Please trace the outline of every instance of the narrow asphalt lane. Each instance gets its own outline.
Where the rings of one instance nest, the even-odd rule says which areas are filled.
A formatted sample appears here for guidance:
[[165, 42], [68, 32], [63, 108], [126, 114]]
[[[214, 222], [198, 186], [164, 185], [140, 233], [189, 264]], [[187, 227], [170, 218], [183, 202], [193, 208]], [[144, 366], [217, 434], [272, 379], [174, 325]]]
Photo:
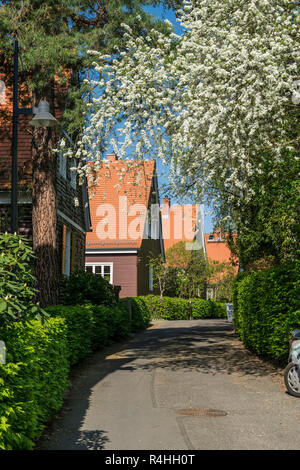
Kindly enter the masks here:
[[287, 395], [283, 384], [282, 371], [259, 359], [245, 349], [226, 320], [194, 320], [190, 321], [157, 321], [148, 329], [132, 337], [129, 341], [111, 346], [95, 354], [72, 369], [70, 386], [63, 408], [47, 429], [37, 445], [37, 450], [102, 450], [144, 450], [261, 449], [300, 449], [300, 400]]

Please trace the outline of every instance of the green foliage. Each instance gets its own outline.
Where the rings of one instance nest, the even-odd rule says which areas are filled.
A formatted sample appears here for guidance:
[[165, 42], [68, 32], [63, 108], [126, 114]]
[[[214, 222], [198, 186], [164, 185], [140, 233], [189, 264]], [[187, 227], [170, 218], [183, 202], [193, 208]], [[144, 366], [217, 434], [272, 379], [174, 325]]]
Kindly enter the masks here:
[[174, 267], [178, 268], [183, 269], [187, 268], [190, 262], [191, 258], [191, 250], [186, 250], [186, 243], [183, 241], [179, 241], [169, 248], [166, 252], [166, 259], [168, 264]]
[[48, 319], [45, 325], [38, 321], [33, 321], [29, 324], [16, 323], [0, 328], [0, 338], [5, 341], [7, 349], [7, 365], [0, 365], [0, 449], [31, 449], [34, 445], [34, 439], [41, 435], [44, 423], [48, 421], [53, 414], [58, 411], [62, 404], [63, 394], [67, 386], [67, 379], [69, 368], [67, 357], [67, 328], [63, 319]]
[[152, 295], [144, 297], [147, 304], [152, 318], [162, 318], [170, 320], [177, 319], [189, 319], [188, 302], [184, 299], [165, 297], [160, 297]]
[[166, 275], [168, 282], [166, 290], [167, 295], [173, 294], [178, 297], [182, 298], [201, 297], [205, 288], [205, 284], [209, 274], [209, 271], [205, 257], [202, 249], [190, 250], [186, 250], [186, 242], [180, 241], [168, 249], [166, 253], [166, 258], [168, 269]]
[[71, 306], [66, 306], [60, 305], [47, 307], [46, 311], [52, 317], [59, 317], [64, 318], [67, 326], [68, 356], [71, 365], [78, 363], [80, 359], [87, 357], [93, 351], [99, 350], [101, 347], [114, 341], [118, 341], [127, 337], [130, 332], [129, 312], [120, 302], [119, 304], [109, 307], [102, 305], [94, 305], [90, 304]]
[[287, 360], [289, 345], [289, 336], [292, 329], [300, 326], [300, 285], [299, 281], [300, 263], [289, 263], [276, 267], [248, 274], [244, 273], [238, 276], [233, 285], [234, 327], [246, 346], [260, 355], [269, 356], [280, 361]]
[[226, 318], [226, 309], [224, 304], [215, 302], [211, 300], [197, 299], [188, 300], [188, 299], [161, 297], [149, 295], [151, 296], [142, 297], [146, 302], [152, 318], [158, 319], [161, 318], [168, 320], [188, 320], [192, 318], [196, 319], [207, 318]]
[[[0, 365], [0, 449], [32, 449], [34, 445], [34, 440], [41, 435], [45, 423], [60, 409], [68, 382], [67, 378], [70, 365], [74, 364], [91, 353], [114, 341], [125, 339], [131, 331], [128, 308], [121, 303], [110, 307], [102, 305], [96, 306], [89, 304], [81, 306], [52, 306], [47, 308], [49, 318], [45, 324], [35, 320], [28, 324], [18, 322], [0, 327], [0, 339], [6, 342], [7, 354], [7, 365]], [[135, 305], [140, 306], [146, 319], [145, 307], [142, 300], [137, 300]]]
[[208, 268], [210, 273], [208, 283], [210, 287], [213, 287], [214, 291], [214, 300], [224, 302], [232, 302], [232, 285], [234, 277], [234, 267], [228, 262], [220, 262], [212, 260], [209, 260], [209, 264]]
[[37, 292], [34, 286], [35, 279], [32, 273], [32, 266], [34, 255], [28, 240], [22, 236], [4, 233], [0, 235], [0, 325], [14, 321], [24, 321], [34, 319], [44, 319], [46, 313], [34, 301], [34, 297]]
[[161, 255], [157, 256], [156, 254], [152, 254], [148, 257], [149, 261], [149, 265], [151, 265], [153, 270], [153, 286], [158, 289], [160, 296], [166, 295], [169, 296], [175, 296], [178, 288], [178, 276], [179, 268], [173, 266], [166, 260]]
[[132, 326], [133, 330], [139, 330], [148, 327], [150, 323], [151, 319], [151, 317], [149, 309], [147, 304], [144, 298], [142, 297], [136, 297], [131, 299], [132, 305]]
[[[108, 330], [108, 339], [110, 342], [115, 341], [119, 341], [126, 338], [131, 331], [129, 317], [129, 313], [127, 308], [121, 303], [111, 308], [106, 308], [105, 316], [106, 318], [106, 323]], [[104, 312], [105, 307], [101, 306], [97, 306], [96, 309]]]
[[139, 296], [141, 297], [134, 297], [123, 299], [124, 304], [129, 308], [130, 308], [127, 304], [127, 302], [131, 302], [131, 310], [132, 314], [131, 323], [131, 327], [133, 331], [137, 331], [148, 327], [151, 321], [151, 317], [149, 309], [148, 304], [145, 297]]
[[65, 70], [73, 71], [69, 85], [68, 106], [64, 118], [67, 129], [70, 135], [76, 135], [82, 126], [83, 113], [94, 90], [89, 89], [83, 80], [88, 74], [89, 78], [96, 76], [93, 64], [94, 58], [83, 52], [90, 50], [98, 50], [105, 54], [114, 54], [116, 45], [123, 49], [125, 31], [121, 23], [126, 23], [132, 28], [135, 35], [139, 36], [153, 28], [168, 31], [163, 22], [146, 13], [142, 7], [146, 4], [150, 5], [158, 2], [145, 0], [101, 0], [97, 2], [89, 0], [61, 0], [57, 3], [50, 0], [39, 1], [27, 0], [6, 0], [1, 2], [0, 15], [1, 34], [0, 39], [0, 49], [5, 61], [7, 80], [9, 76], [9, 71], [12, 67], [13, 46], [12, 41], [17, 37], [20, 44], [20, 69], [23, 78], [23, 82], [39, 96], [44, 92], [51, 94], [55, 76], [64, 85], [67, 80]]
[[[256, 175], [252, 183], [256, 196], [252, 203], [240, 206], [240, 197], [235, 203], [239, 206], [234, 208], [240, 219], [238, 226], [238, 233], [236, 238], [229, 237], [231, 251], [237, 256], [244, 269], [248, 271], [255, 269], [254, 263], [258, 262], [261, 266], [279, 265], [289, 261], [295, 261], [299, 256], [300, 221], [299, 217], [300, 195], [300, 182], [299, 178], [300, 160], [296, 161], [294, 154], [287, 154], [284, 161], [275, 165], [273, 158], [270, 162], [266, 159], [264, 171], [260, 177]], [[224, 204], [217, 209], [219, 215], [229, 210], [224, 199]], [[230, 232], [230, 227], [224, 226], [223, 230]]]
[[62, 292], [65, 305], [74, 305], [86, 303], [91, 303], [95, 305], [101, 304], [108, 305], [116, 305], [116, 287], [112, 286], [108, 281], [101, 276], [91, 273], [85, 272], [84, 270], [80, 270], [63, 279]]
[[192, 316], [194, 319], [211, 318], [211, 319], [218, 318], [227, 318], [226, 308], [224, 304], [220, 302], [216, 302], [210, 299], [209, 300], [199, 299], [191, 299]]
[[86, 308], [83, 306], [65, 306], [59, 305], [57, 306], [50, 306], [46, 308], [47, 313], [52, 317], [59, 317], [65, 320], [67, 327], [68, 355], [68, 359], [71, 365], [75, 364], [81, 359], [89, 355], [92, 350], [92, 344], [91, 340], [92, 336], [92, 312], [90, 308]]

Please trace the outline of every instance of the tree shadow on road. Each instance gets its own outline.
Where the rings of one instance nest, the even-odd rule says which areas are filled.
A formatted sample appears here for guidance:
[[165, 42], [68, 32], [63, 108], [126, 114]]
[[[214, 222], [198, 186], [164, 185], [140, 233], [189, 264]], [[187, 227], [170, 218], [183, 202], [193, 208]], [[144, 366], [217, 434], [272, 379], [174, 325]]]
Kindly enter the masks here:
[[[238, 338], [230, 324], [224, 321], [216, 321], [210, 326], [201, 326], [202, 323], [188, 327], [187, 322], [181, 328], [176, 321], [176, 327], [168, 328], [165, 324], [163, 329], [148, 330], [140, 335], [143, 342], [138, 339], [131, 346], [129, 355], [140, 360], [134, 364], [135, 369], [139, 368], [148, 369], [160, 367], [172, 370], [195, 370], [202, 373], [213, 374], [221, 373], [230, 374], [236, 373], [242, 376], [249, 375], [259, 377], [278, 374], [279, 369], [269, 361], [260, 359], [245, 348], [243, 344]], [[145, 358], [145, 363], [141, 360]]]
[[150, 371], [159, 368], [165, 368], [172, 371], [195, 371], [206, 374], [237, 374], [241, 376], [263, 377], [278, 374], [278, 370], [269, 363], [260, 359], [248, 351], [234, 333], [232, 326], [223, 320], [197, 321], [163, 322], [137, 334], [133, 339], [107, 347], [72, 368], [70, 379], [71, 385], [67, 392], [62, 410], [46, 429], [44, 435], [37, 443], [36, 450], [103, 450], [109, 442], [109, 437], [105, 430], [101, 430], [101, 422], [96, 430], [89, 430], [83, 429], [85, 420], [89, 407], [94, 386], [100, 382], [108, 375], [118, 370], [136, 371], [141, 370]]

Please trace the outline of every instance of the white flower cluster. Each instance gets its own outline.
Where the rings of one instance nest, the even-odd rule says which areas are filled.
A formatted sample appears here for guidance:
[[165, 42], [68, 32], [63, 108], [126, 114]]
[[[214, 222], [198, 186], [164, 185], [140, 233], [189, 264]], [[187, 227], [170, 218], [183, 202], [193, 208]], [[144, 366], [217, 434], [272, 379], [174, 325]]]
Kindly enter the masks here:
[[190, 187], [200, 195], [218, 182], [218, 189], [247, 201], [254, 197], [254, 192], [251, 188], [251, 177], [261, 174], [266, 158], [278, 163], [283, 158], [286, 149], [293, 151], [295, 144], [290, 142], [290, 131], [293, 124], [293, 102], [294, 84], [299, 74], [299, 11], [295, 2], [288, 0], [249, 0], [244, 2], [239, 0], [196, 0], [186, 1], [179, 13], [185, 33], [181, 36], [171, 34], [166, 36], [154, 30], [146, 37], [134, 38], [127, 26], [127, 51], [118, 51], [120, 55], [107, 58], [95, 52], [95, 66], [101, 77], [97, 84], [102, 90], [100, 94], [91, 104], [88, 124], [75, 156], [81, 159], [80, 172], [85, 170], [84, 162], [88, 159], [100, 160], [109, 142], [113, 144], [114, 151], [122, 158], [128, 150], [133, 148], [137, 158], [153, 155], [153, 148], [164, 163], [170, 162], [172, 180], [185, 195]]

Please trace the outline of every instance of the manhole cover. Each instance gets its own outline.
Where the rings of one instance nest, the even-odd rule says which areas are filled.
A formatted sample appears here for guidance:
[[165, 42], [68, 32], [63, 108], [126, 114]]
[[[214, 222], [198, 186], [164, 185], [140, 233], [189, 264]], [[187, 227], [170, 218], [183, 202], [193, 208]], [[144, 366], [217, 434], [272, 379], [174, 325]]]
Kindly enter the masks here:
[[181, 415], [190, 416], [195, 416], [212, 417], [216, 417], [227, 416], [228, 413], [222, 410], [212, 409], [180, 409], [176, 410], [176, 412]]

